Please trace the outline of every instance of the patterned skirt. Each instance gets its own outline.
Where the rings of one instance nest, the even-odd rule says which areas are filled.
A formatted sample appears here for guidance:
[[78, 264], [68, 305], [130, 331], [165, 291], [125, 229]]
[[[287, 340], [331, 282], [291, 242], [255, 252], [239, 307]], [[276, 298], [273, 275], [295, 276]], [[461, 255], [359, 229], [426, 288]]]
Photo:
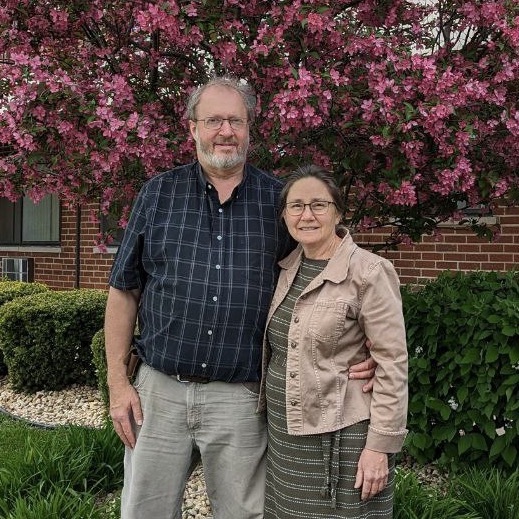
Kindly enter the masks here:
[[388, 485], [381, 493], [366, 501], [360, 501], [360, 489], [354, 489], [357, 464], [366, 440], [369, 422], [365, 421], [352, 425], [334, 433], [320, 435], [298, 436], [288, 435], [286, 423], [285, 386], [286, 367], [271, 360], [268, 371], [267, 386], [268, 442], [266, 496], [264, 519], [389, 519], [393, 518], [394, 455], [389, 456], [390, 475]]

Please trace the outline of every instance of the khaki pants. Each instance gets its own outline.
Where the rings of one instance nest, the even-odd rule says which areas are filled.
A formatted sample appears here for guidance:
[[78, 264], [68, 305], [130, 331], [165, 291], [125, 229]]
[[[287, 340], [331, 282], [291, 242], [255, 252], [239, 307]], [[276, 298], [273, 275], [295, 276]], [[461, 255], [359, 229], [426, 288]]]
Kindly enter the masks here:
[[180, 382], [143, 364], [140, 368], [134, 384], [140, 395], [144, 418], [143, 426], [135, 428], [137, 440], [134, 450], [126, 448], [124, 485], [121, 502], [121, 519], [180, 519], [182, 500], [187, 479], [201, 457], [208, 495], [211, 503], [214, 519], [259, 519], [263, 518], [265, 477], [266, 431], [265, 415], [256, 413], [257, 395], [249, 388], [239, 383], [212, 382], [205, 384]]

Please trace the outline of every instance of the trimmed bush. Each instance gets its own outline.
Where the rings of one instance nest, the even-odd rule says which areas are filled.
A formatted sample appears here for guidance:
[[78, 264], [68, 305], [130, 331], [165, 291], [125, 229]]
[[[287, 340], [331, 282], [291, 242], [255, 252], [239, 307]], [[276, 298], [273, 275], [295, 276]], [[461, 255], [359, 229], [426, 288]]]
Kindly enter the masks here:
[[94, 334], [102, 327], [107, 294], [103, 291], [80, 289], [69, 291], [50, 291], [14, 299], [0, 308], [0, 346], [3, 350], [9, 373], [10, 381], [15, 389], [30, 392], [41, 390], [59, 390], [73, 384], [96, 385], [95, 369], [92, 360], [91, 342]]
[[0, 281], [0, 306], [7, 302], [12, 301], [13, 299], [27, 295], [49, 291], [49, 288], [44, 284], [35, 282], [9, 281]]
[[445, 273], [419, 291], [402, 288], [410, 358], [409, 371], [410, 398], [408, 424], [410, 432], [405, 444], [408, 452], [421, 463], [437, 460], [454, 471], [466, 464], [498, 467], [508, 471], [517, 465], [519, 434], [519, 400], [516, 395], [519, 381], [519, 273], [476, 272], [467, 274]]
[[93, 360], [96, 372], [98, 386], [102, 400], [107, 410], [109, 409], [109, 394], [107, 382], [107, 369], [104, 334], [104, 329], [100, 329], [93, 337], [91, 347], [93, 356]]
[[[0, 280], [0, 307], [5, 303], [13, 300], [13, 299], [27, 295], [48, 291], [49, 289], [46, 285], [39, 283], [33, 283], [5, 280]], [[3, 357], [3, 353], [0, 346], [0, 376], [7, 374], [7, 367], [4, 362]]]
[[[109, 409], [109, 391], [107, 381], [107, 366], [105, 344], [105, 340], [104, 329], [101, 329], [93, 336], [91, 348], [92, 348], [93, 360], [96, 370], [98, 386], [102, 400], [108, 413]], [[135, 331], [135, 335], [139, 334], [137, 325]]]

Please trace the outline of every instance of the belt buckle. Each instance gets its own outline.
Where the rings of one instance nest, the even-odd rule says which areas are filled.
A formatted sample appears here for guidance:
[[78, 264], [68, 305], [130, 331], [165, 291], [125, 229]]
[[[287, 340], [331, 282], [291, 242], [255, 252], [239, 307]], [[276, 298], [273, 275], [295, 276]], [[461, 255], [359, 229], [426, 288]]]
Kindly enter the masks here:
[[185, 376], [185, 378], [184, 379], [182, 374], [178, 374], [176, 375], [177, 381], [178, 381], [182, 383], [198, 383], [205, 384], [211, 381], [209, 380], [211, 379], [203, 377], [199, 376]]

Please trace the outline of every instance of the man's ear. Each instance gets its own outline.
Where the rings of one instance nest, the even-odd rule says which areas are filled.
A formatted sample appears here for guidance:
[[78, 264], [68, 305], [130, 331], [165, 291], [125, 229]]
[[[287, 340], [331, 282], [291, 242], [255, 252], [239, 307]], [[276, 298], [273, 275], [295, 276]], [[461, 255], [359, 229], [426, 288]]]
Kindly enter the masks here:
[[191, 120], [189, 120], [189, 130], [192, 137], [196, 142], [197, 139], [197, 129], [196, 122]]

